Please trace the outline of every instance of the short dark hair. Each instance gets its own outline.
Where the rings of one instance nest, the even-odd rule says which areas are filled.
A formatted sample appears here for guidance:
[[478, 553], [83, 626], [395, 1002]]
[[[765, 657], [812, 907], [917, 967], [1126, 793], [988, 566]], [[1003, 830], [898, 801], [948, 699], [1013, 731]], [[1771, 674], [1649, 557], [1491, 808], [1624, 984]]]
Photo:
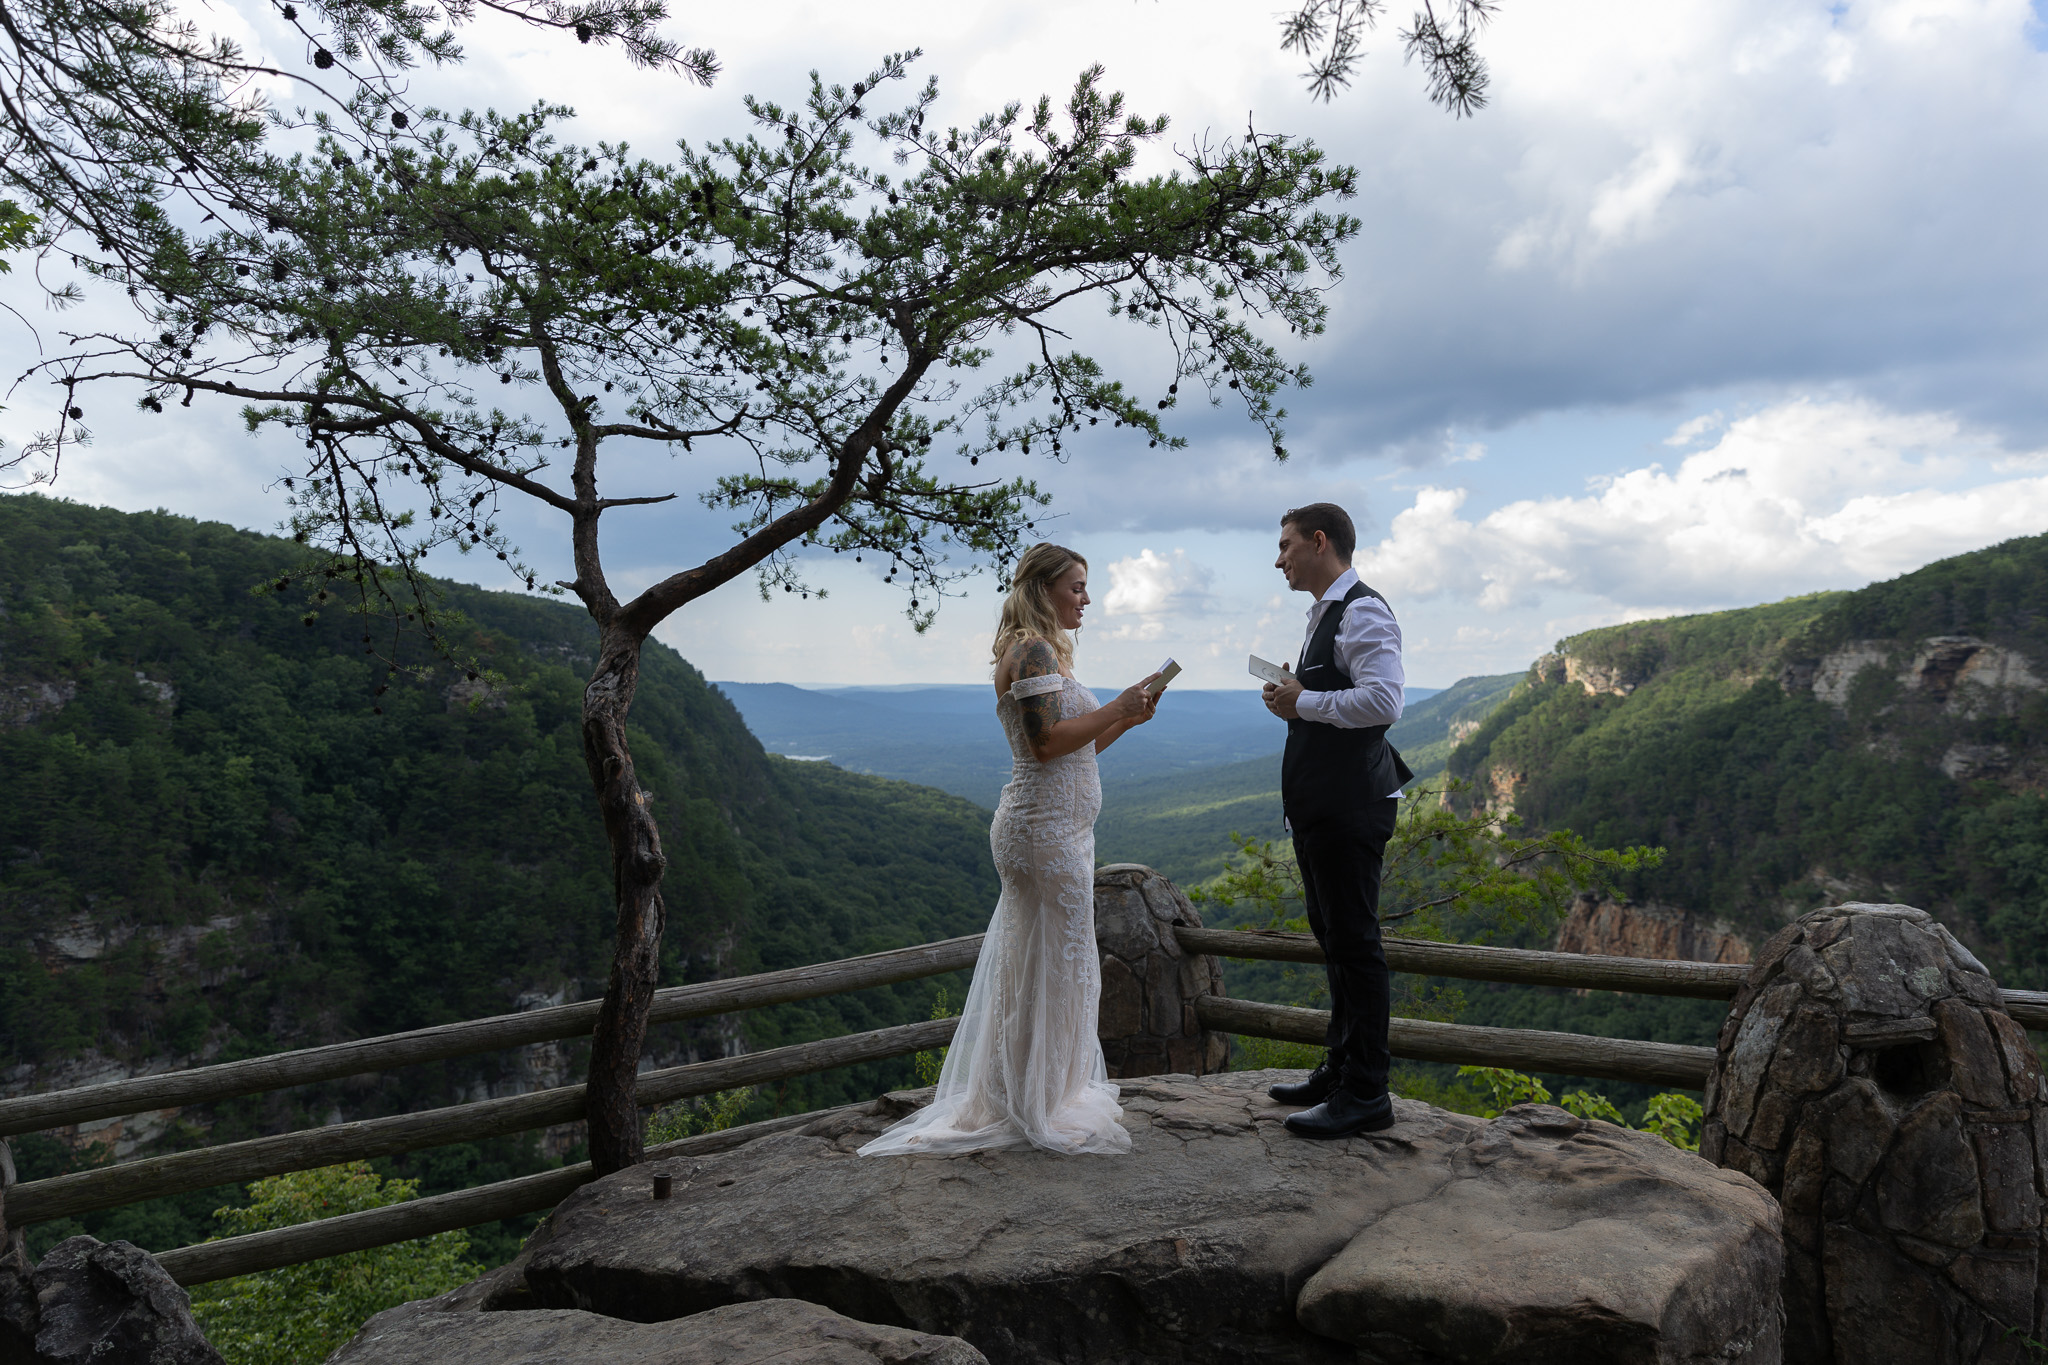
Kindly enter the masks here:
[[1352, 559], [1356, 541], [1356, 534], [1352, 520], [1342, 508], [1332, 503], [1314, 503], [1285, 512], [1280, 520], [1283, 526], [1292, 525], [1304, 536], [1321, 532], [1335, 549], [1340, 559], [1348, 565]]

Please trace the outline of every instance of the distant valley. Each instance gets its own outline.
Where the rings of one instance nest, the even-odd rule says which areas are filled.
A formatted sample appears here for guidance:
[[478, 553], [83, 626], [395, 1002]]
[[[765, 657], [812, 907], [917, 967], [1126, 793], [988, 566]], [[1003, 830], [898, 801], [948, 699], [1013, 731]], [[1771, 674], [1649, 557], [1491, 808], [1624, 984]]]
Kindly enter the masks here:
[[[1233, 830], [1252, 837], [1280, 837], [1279, 762], [1285, 728], [1262, 708], [1255, 690], [1170, 689], [1154, 721], [1124, 738], [1101, 757], [1105, 807], [1096, 832], [1100, 862], [1144, 861], [1183, 882], [1199, 881], [1221, 869]], [[786, 684], [715, 682], [768, 751], [941, 788], [992, 810], [1012, 765], [987, 685], [803, 688]], [[1450, 689], [1410, 688], [1406, 715], [1391, 734], [1423, 781], [1440, 774], [1456, 738], [1471, 731], [1523, 674], [1461, 680]]]
[[[292, 542], [160, 513], [128, 514], [27, 495], [0, 497], [0, 909], [0, 1095], [66, 1086], [589, 998], [605, 985], [613, 923], [608, 856], [578, 738], [579, 696], [596, 637], [586, 613], [566, 603], [445, 584], [495, 682], [476, 688], [446, 663], [412, 655], [423, 673], [385, 677], [361, 653], [359, 619], [296, 594], [251, 591], [305, 559]], [[795, 966], [972, 932], [984, 926], [996, 893], [983, 809], [939, 790], [766, 755], [729, 704], [670, 648], [649, 643], [631, 722], [640, 780], [659, 818], [667, 864], [663, 983]], [[24, 1180], [61, 1173], [81, 1138], [124, 1156], [565, 1083], [582, 1072], [581, 1044], [547, 1044], [119, 1121], [11, 1144]], [[927, 1018], [938, 980], [655, 1029], [648, 1052], [664, 1062], [722, 1055]], [[160, 1249], [204, 1237], [235, 1192], [216, 1188], [36, 1226], [32, 1251], [75, 1231]], [[385, 1163], [435, 1193], [575, 1160], [575, 1129], [548, 1138], [500, 1137]], [[802, 1078], [763, 1102], [805, 1108], [863, 1097], [915, 1079], [907, 1058]], [[516, 1221], [471, 1239], [487, 1258], [508, 1256], [528, 1227]]]
[[[909, 687], [802, 688], [786, 684], [713, 682], [730, 698], [749, 728], [770, 752], [831, 762], [845, 769], [929, 784], [993, 809], [1010, 772], [1011, 758], [996, 716], [994, 690], [986, 684]], [[1100, 760], [1105, 782], [1136, 781], [1276, 755], [1284, 741], [1284, 725], [1265, 711], [1255, 690], [1213, 691], [1169, 688], [1154, 721], [1115, 744]], [[1097, 689], [1102, 700], [1115, 696], [1115, 689]]]

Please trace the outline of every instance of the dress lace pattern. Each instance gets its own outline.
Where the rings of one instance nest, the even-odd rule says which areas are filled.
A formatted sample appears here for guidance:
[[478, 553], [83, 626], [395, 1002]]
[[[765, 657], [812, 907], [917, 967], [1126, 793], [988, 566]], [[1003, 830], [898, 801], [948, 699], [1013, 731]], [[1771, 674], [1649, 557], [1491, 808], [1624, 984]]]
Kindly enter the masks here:
[[1132, 1147], [1096, 1032], [1101, 976], [1093, 926], [1094, 824], [1102, 802], [1094, 746], [1041, 764], [1028, 748], [1019, 707], [1021, 698], [1059, 690], [1062, 720], [1084, 715], [1098, 706], [1094, 696], [1072, 679], [1055, 675], [1019, 680], [996, 708], [1013, 753], [1013, 779], [1004, 787], [991, 829], [991, 847], [1001, 882], [1000, 896], [933, 1102], [862, 1147], [861, 1154], [950, 1153], [1029, 1145], [1060, 1153], [1121, 1153]]

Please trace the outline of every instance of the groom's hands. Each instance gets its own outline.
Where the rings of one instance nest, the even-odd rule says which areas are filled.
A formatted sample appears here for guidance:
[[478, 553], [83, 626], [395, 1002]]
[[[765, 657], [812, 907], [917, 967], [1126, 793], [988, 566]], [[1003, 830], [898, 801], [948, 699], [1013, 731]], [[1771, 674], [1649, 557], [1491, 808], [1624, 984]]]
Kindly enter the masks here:
[[1299, 719], [1297, 702], [1304, 688], [1298, 680], [1291, 677], [1283, 684], [1266, 683], [1262, 690], [1262, 698], [1268, 710], [1273, 714], [1285, 720]]

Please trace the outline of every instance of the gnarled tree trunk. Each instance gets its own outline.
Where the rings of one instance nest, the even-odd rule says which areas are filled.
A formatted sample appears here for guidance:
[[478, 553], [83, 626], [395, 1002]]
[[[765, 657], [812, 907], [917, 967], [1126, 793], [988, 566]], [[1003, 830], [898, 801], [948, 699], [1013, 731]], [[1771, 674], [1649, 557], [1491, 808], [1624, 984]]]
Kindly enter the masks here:
[[640, 788], [626, 736], [626, 721], [637, 685], [643, 637], [613, 624], [603, 629], [598, 660], [584, 694], [582, 732], [585, 757], [601, 810], [611, 851], [616, 911], [615, 949], [608, 986], [594, 1030], [587, 1082], [587, 1115], [590, 1158], [599, 1177], [638, 1163], [643, 1155], [642, 1131], [635, 1099], [635, 1082], [652, 996], [658, 984], [665, 913], [660, 887], [666, 864], [657, 824], [646, 793]]

